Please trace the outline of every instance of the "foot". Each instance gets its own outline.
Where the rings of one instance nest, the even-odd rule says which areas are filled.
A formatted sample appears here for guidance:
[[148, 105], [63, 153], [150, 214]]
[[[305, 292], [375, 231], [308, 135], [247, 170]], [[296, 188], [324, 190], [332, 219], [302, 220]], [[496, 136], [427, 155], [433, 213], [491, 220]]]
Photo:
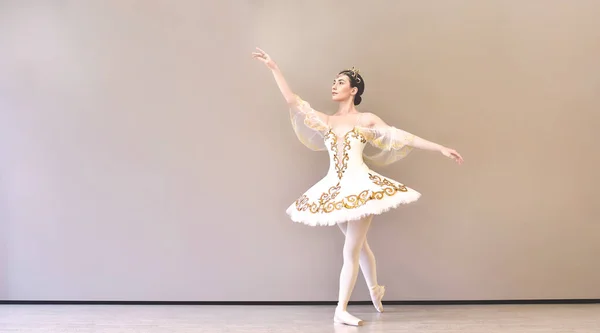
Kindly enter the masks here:
[[379, 286], [372, 287], [370, 291], [370, 295], [374, 306], [378, 312], [383, 312], [382, 298], [383, 298], [385, 291], [385, 286], [383, 286], [377, 285]]
[[349, 325], [354, 326], [362, 326], [364, 322], [361, 319], [357, 318], [346, 311], [339, 308], [336, 308], [334, 316], [334, 323]]

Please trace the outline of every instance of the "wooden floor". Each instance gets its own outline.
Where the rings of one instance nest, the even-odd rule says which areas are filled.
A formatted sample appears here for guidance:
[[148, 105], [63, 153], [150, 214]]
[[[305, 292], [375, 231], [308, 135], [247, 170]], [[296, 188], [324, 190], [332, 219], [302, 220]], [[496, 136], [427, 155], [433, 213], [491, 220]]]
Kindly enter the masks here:
[[299, 333], [344, 332], [399, 332], [422, 333], [445, 332], [476, 333], [517, 332], [522, 333], [561, 332], [600, 333], [600, 304], [581, 305], [458, 305], [386, 306], [384, 314], [377, 314], [371, 306], [349, 306], [350, 312], [367, 322], [361, 328], [332, 324], [333, 306], [261, 306], [131, 305], [0, 305], [0, 332], [36, 332], [85, 333], [90, 332], [123, 333], [138, 332], [142, 333], [233, 332], [295, 332]]

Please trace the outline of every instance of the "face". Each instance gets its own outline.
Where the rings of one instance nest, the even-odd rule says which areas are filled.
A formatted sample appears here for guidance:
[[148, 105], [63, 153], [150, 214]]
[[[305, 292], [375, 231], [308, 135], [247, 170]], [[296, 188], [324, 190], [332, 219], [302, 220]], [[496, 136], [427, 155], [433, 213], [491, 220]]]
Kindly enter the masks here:
[[333, 83], [332, 90], [332, 99], [339, 102], [353, 99], [354, 96], [358, 90], [356, 87], [351, 87], [350, 80], [348, 76], [344, 74], [339, 74], [335, 79]]

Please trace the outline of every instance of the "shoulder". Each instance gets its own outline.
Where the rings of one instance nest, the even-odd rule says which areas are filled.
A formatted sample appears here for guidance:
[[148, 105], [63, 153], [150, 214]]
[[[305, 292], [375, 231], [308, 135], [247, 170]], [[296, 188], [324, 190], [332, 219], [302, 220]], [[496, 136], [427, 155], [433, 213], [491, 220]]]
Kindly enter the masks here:
[[370, 127], [383, 124], [383, 121], [379, 116], [372, 112], [362, 112], [361, 115], [360, 121], [362, 126], [369, 127]]

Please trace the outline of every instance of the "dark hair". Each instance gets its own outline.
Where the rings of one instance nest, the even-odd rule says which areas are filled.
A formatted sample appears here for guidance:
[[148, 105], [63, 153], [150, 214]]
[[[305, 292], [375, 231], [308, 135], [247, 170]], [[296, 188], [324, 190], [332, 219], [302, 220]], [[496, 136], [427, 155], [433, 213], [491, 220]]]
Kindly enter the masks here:
[[364, 81], [362, 77], [357, 70], [353, 67], [352, 69], [348, 69], [341, 71], [338, 75], [344, 74], [349, 77], [351, 87], [356, 87], [358, 90], [354, 98], [354, 105], [358, 105], [361, 103], [362, 99], [361, 95], [363, 94], [365, 87]]

